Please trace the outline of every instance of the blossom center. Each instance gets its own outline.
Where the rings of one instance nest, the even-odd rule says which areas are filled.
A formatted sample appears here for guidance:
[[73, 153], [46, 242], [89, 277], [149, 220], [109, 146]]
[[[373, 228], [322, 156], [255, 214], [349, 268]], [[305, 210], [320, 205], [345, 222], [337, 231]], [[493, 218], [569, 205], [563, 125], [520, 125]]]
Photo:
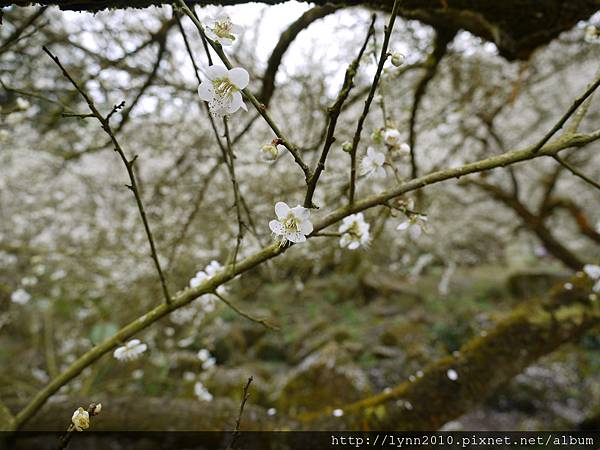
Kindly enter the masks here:
[[232, 25], [233, 25], [230, 19], [225, 19], [220, 21], [215, 22], [213, 29], [214, 34], [221, 38], [225, 38], [233, 40], [236, 38], [231, 33]]
[[284, 227], [287, 231], [291, 233], [296, 232], [300, 232], [301, 229], [300, 222], [293, 214], [289, 214], [283, 221], [282, 223]]
[[234, 93], [238, 91], [237, 87], [227, 78], [219, 78], [221, 79], [216, 79], [212, 81], [214, 89], [215, 95], [221, 98], [226, 98], [231, 97]]

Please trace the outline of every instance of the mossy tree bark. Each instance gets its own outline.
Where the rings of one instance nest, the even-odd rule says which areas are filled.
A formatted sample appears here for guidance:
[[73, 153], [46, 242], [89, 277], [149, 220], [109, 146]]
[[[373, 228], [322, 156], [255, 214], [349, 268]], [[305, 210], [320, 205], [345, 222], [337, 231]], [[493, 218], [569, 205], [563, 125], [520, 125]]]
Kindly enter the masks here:
[[[346, 406], [342, 417], [333, 417], [331, 408], [293, 418], [282, 416], [270, 417], [263, 409], [251, 406], [245, 411], [242, 430], [292, 429], [337, 430], [341, 429], [358, 430], [394, 429], [403, 430], [437, 430], [445, 423], [460, 416], [489, 397], [501, 386], [541, 357], [552, 352], [564, 343], [575, 341], [593, 327], [600, 325], [600, 302], [591, 293], [591, 282], [581, 273], [569, 280], [572, 287], [558, 286], [543, 300], [533, 300], [519, 307], [486, 334], [467, 343], [458, 354], [438, 360], [425, 369], [422, 376], [411, 382], [402, 383], [389, 391]], [[239, 406], [234, 401], [222, 400], [209, 404], [191, 400], [140, 399], [88, 399], [80, 404], [95, 400], [102, 400], [105, 407], [95, 423], [94, 430], [149, 430], [164, 429], [187, 430], [227, 429], [235, 420]], [[23, 428], [29, 430], [61, 430], [79, 402], [50, 402]], [[142, 418], [125, 405], [132, 405], [145, 412]], [[458, 377], [454, 380], [448, 376], [454, 371]]]

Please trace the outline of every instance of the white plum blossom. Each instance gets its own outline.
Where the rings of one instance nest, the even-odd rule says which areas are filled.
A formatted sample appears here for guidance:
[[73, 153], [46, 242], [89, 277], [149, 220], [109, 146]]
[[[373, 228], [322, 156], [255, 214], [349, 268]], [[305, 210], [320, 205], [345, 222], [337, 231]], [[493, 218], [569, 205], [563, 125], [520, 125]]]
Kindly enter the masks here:
[[225, 66], [219, 65], [211, 65], [206, 70], [207, 80], [202, 82], [198, 89], [198, 93], [201, 99], [208, 102], [210, 111], [213, 115], [219, 117], [234, 113], [241, 108], [247, 111], [247, 108], [243, 101], [241, 92], [249, 83], [249, 74], [244, 68], [233, 68], [228, 70]]
[[209, 402], [213, 400], [213, 397], [203, 384], [202, 382], [198, 381], [194, 384], [194, 392], [196, 396], [199, 400]]
[[210, 352], [206, 349], [201, 349], [198, 353], [197, 355], [199, 360], [202, 362], [202, 366], [203, 370], [208, 370], [215, 366], [216, 362], [215, 358], [211, 356]]
[[595, 282], [593, 289], [594, 292], [600, 292], [600, 266], [598, 265], [586, 264], [583, 269], [586, 274], [589, 278]]
[[385, 176], [385, 170], [383, 166], [385, 162], [385, 156], [382, 152], [377, 151], [370, 146], [367, 150], [367, 155], [362, 159], [361, 164], [361, 174], [370, 177], [370, 176], [383, 177]]
[[23, 305], [24, 304], [28, 303], [31, 298], [31, 296], [28, 292], [21, 288], [19, 288], [11, 294], [11, 301], [15, 303]]
[[346, 247], [351, 250], [357, 249], [361, 246], [365, 247], [370, 242], [370, 232], [369, 234], [370, 225], [365, 221], [362, 213], [357, 213], [344, 218], [338, 230], [342, 235], [340, 239], [340, 246], [344, 248]]
[[[200, 285], [205, 281], [210, 279], [219, 273], [223, 271], [223, 267], [217, 260], [213, 260], [203, 270], [196, 273], [194, 277], [190, 281], [190, 287], [194, 288]], [[202, 312], [208, 314], [214, 311], [216, 306], [216, 297], [211, 294], [207, 294], [198, 299]], [[221, 285], [216, 288], [216, 293], [220, 295], [226, 295], [227, 290], [226, 286]], [[193, 315], [193, 311], [190, 311], [190, 315]], [[187, 320], [191, 320], [190, 316]]]
[[76, 431], [82, 431], [85, 429], [89, 428], [89, 413], [84, 408], [80, 407], [73, 413], [72, 419], [72, 423]]
[[397, 129], [393, 128], [389, 128], [385, 130], [384, 135], [384, 142], [391, 147], [395, 147], [399, 145], [401, 136], [399, 131]]
[[17, 109], [22, 110], [27, 110], [31, 106], [29, 101], [23, 98], [20, 97], [16, 99], [16, 103]]
[[411, 149], [408, 143], [402, 142], [397, 148], [400, 152], [402, 154], [410, 154]]
[[343, 410], [338, 408], [339, 409], [335, 409], [332, 411], [332, 415], [335, 417], [342, 417], [344, 415], [344, 411]]
[[420, 214], [412, 214], [407, 220], [403, 222], [398, 225], [397, 230], [402, 231], [407, 231], [411, 239], [415, 240], [419, 238], [424, 230], [427, 221], [427, 217]]
[[306, 236], [310, 234], [313, 230], [313, 226], [310, 220], [310, 210], [299, 205], [291, 209], [285, 202], [277, 202], [275, 205], [275, 212], [277, 216], [277, 220], [270, 220], [269, 225], [270, 229], [276, 236], [280, 236], [282, 246], [288, 242], [297, 243], [301, 243], [306, 241]]
[[132, 339], [123, 346], [119, 347], [114, 351], [113, 355], [117, 360], [124, 361], [128, 361], [136, 359], [143, 353], [147, 350], [147, 344], [143, 343], [138, 339]]
[[230, 18], [227, 14], [222, 14], [212, 20], [211, 26], [206, 27], [206, 33], [209, 38], [218, 42], [222, 45], [227, 46], [232, 45], [236, 38], [235, 34], [239, 34], [243, 31], [241, 27], [235, 24], [233, 24]]

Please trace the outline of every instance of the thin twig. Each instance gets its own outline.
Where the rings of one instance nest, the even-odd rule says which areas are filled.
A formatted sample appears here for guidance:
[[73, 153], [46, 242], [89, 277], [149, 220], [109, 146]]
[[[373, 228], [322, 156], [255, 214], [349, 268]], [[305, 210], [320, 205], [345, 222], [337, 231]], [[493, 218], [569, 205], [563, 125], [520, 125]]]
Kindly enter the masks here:
[[536, 153], [549, 141], [556, 132], [560, 130], [563, 126], [585, 100], [594, 93], [594, 92], [600, 85], [600, 77], [599, 75], [591, 85], [589, 85], [585, 92], [576, 99], [571, 106], [552, 128], [533, 148], [533, 152]]
[[373, 15], [366, 37], [357, 57], [351, 63], [346, 70], [343, 84], [333, 105], [328, 108], [328, 123], [325, 141], [320, 158], [314, 171], [308, 182], [308, 186], [304, 202], [304, 207], [309, 208], [316, 208], [312, 201], [313, 197], [319, 178], [325, 167], [326, 160], [330, 149], [335, 140], [334, 134], [342, 107], [354, 85], [354, 76], [356, 75], [361, 59], [371, 35], [374, 34], [374, 24], [376, 19], [376, 15]]
[[245, 312], [241, 310], [227, 299], [221, 294], [219, 294], [216, 290], [212, 293], [217, 297], [230, 308], [239, 315], [251, 321], [261, 325], [266, 328], [275, 331], [279, 331], [279, 327], [271, 324], [264, 319], [256, 318]]
[[124, 101], [119, 105], [115, 105], [109, 114], [105, 118], [98, 110], [93, 101], [87, 94], [71, 76], [60, 62], [58, 57], [54, 56], [44, 45], [43, 50], [56, 64], [62, 72], [84, 99], [93, 115], [100, 123], [102, 128], [109, 137], [114, 147], [114, 151], [118, 153], [127, 171], [131, 183], [127, 186], [133, 194], [139, 211], [150, 247], [152, 260], [153, 260], [158, 273], [165, 301], [168, 305], [171, 301], [171, 299], [158, 256], [152, 233], [149, 225], [134, 171], [134, 165], [138, 156], [136, 155], [131, 159], [127, 158], [121, 146], [117, 140], [110, 126], [110, 117], [124, 106]]
[[238, 416], [236, 420], [236, 423], [234, 431], [232, 435], [232, 439], [226, 449], [227, 450], [232, 449], [239, 436], [240, 432], [240, 426], [244, 408], [247, 401], [249, 397], [249, 387], [253, 380], [253, 376], [250, 376], [243, 390], [243, 394]]
[[363, 126], [370, 109], [385, 62], [388, 56], [387, 50], [393, 28], [402, 0], [395, 0], [393, 6], [388, 24], [385, 28], [384, 38], [381, 50], [378, 66], [368, 95], [361, 115], [358, 121], [352, 144], [351, 155], [350, 185], [349, 192], [349, 202], [351, 206], [354, 202], [356, 182], [357, 149], [361, 138], [361, 134]]
[[568, 170], [574, 175], [580, 178], [600, 191], [600, 183], [593, 180], [586, 175], [574, 166], [563, 159], [557, 155], [551, 156], [560, 164]]

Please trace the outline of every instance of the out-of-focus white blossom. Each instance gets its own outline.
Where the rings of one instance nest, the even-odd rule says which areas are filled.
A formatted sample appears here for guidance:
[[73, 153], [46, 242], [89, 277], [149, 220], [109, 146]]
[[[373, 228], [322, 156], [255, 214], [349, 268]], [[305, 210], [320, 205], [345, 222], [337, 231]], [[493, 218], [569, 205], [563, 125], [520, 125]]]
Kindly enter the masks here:
[[342, 235], [340, 239], [340, 246], [344, 248], [346, 247], [351, 250], [357, 249], [361, 246], [365, 247], [370, 242], [370, 225], [365, 221], [362, 213], [357, 213], [344, 218], [338, 230]]
[[385, 155], [381, 152], [377, 151], [370, 146], [367, 150], [367, 155], [362, 158], [361, 165], [361, 174], [370, 177], [370, 176], [383, 177], [385, 176], [385, 170], [383, 166], [385, 162]]
[[240, 26], [233, 24], [230, 18], [227, 14], [221, 14], [212, 20], [211, 26], [206, 27], [206, 33], [210, 39], [218, 41], [222, 45], [227, 46], [232, 45], [236, 38], [235, 34], [239, 34], [243, 31]]
[[21, 288], [19, 288], [11, 294], [11, 301], [15, 303], [23, 305], [29, 302], [31, 298], [31, 296], [28, 292]]
[[446, 375], [447, 373], [447, 377], [452, 381], [456, 381], [458, 378], [458, 373], [453, 369], [448, 369]]
[[344, 411], [343, 410], [338, 408], [339, 409], [335, 409], [332, 411], [332, 415], [335, 417], [342, 417], [344, 415]]
[[31, 105], [29, 101], [23, 98], [20, 97], [16, 99], [16, 105], [19, 110], [23, 111], [29, 109]]
[[199, 400], [209, 402], [213, 400], [213, 397], [203, 384], [202, 382], [198, 381], [194, 384], [194, 393]]
[[589, 43], [596, 43], [600, 42], [600, 31], [597, 26], [592, 25], [588, 25], [585, 30], [584, 40]]
[[211, 65], [206, 70], [207, 80], [202, 82], [198, 89], [198, 93], [201, 99], [208, 102], [210, 112], [215, 116], [220, 117], [234, 113], [241, 108], [247, 111], [247, 107], [244, 103], [241, 91], [249, 85], [249, 74], [244, 68], [233, 68], [228, 70], [225, 66], [219, 65]]
[[586, 264], [583, 269], [587, 276], [595, 282], [593, 289], [594, 292], [600, 292], [600, 266], [598, 265]]
[[82, 431], [89, 428], [89, 413], [84, 408], [80, 407], [73, 413], [72, 419], [72, 423], [76, 431]]
[[269, 225], [272, 232], [281, 239], [281, 245], [285, 245], [288, 241], [294, 243], [301, 243], [306, 241], [306, 236], [313, 231], [313, 226], [310, 220], [310, 210], [299, 205], [291, 209], [285, 202], [277, 202], [275, 205], [275, 211], [277, 216], [277, 220], [270, 220]]
[[412, 214], [407, 220], [403, 222], [398, 225], [397, 230], [402, 231], [407, 231], [411, 239], [415, 240], [419, 238], [424, 230], [427, 222], [427, 217], [419, 214]]
[[147, 344], [143, 343], [138, 339], [132, 339], [123, 346], [119, 347], [114, 351], [113, 355], [117, 360], [124, 361], [128, 361], [136, 359], [143, 353], [147, 350]]
[[393, 52], [391, 55], [391, 62], [395, 67], [399, 67], [404, 64], [405, 60], [405, 56], [402, 53], [398, 52]]
[[215, 366], [216, 362], [215, 358], [211, 356], [210, 352], [206, 349], [202, 349], [197, 353], [198, 358], [202, 363], [202, 369], [207, 370]]

